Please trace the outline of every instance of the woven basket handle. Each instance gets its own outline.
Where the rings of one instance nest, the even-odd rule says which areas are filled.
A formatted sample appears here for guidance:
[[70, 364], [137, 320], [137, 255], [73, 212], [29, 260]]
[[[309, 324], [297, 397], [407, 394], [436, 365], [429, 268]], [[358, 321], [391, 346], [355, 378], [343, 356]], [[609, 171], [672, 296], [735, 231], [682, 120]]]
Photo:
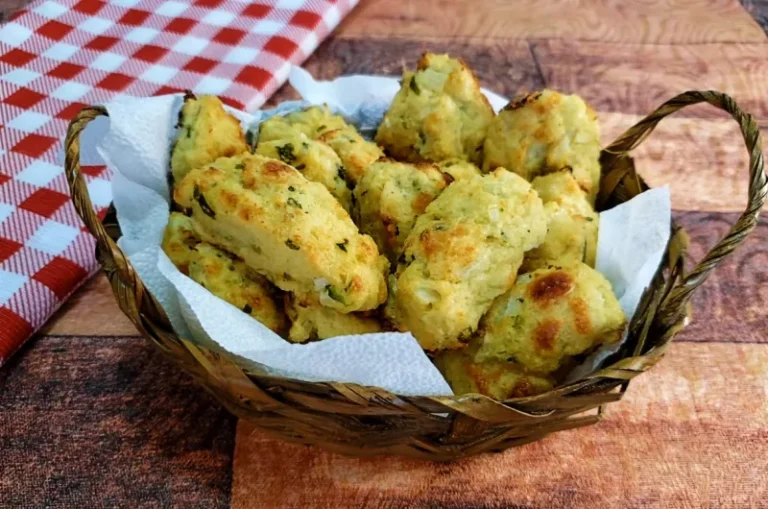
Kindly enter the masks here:
[[658, 315], [664, 325], [671, 326], [682, 321], [686, 313], [687, 304], [694, 292], [706, 279], [715, 266], [742, 243], [757, 224], [760, 210], [764, 203], [768, 192], [768, 183], [765, 172], [760, 132], [757, 123], [751, 115], [743, 111], [730, 96], [716, 91], [688, 91], [669, 100], [628, 130], [602, 151], [616, 158], [625, 156], [642, 142], [653, 130], [661, 119], [689, 105], [706, 102], [729, 113], [739, 124], [749, 156], [749, 182], [747, 207], [725, 237], [716, 244], [696, 266], [673, 287], [659, 310]]
[[75, 208], [89, 230], [96, 239], [99, 259], [118, 296], [121, 307], [131, 311], [126, 313], [140, 330], [144, 330], [144, 325], [141, 321], [142, 314], [140, 310], [145, 308], [141, 304], [143, 299], [148, 299], [155, 305], [148, 307], [164, 318], [164, 313], [151, 294], [147, 291], [128, 260], [112, 239], [94, 211], [89, 195], [86, 182], [81, 172], [80, 159], [80, 135], [90, 122], [101, 116], [108, 116], [107, 110], [103, 106], [87, 107], [80, 111], [70, 123], [64, 142], [65, 158], [64, 168]]

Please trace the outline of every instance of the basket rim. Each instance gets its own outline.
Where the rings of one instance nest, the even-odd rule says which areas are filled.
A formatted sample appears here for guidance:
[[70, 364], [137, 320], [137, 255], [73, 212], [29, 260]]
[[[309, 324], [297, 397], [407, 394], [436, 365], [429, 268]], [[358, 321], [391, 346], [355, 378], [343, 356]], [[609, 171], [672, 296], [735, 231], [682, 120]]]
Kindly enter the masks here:
[[[449, 411], [464, 414], [480, 420], [495, 413], [541, 420], [550, 416], [557, 410], [546, 410], [546, 403], [561, 399], [577, 399], [594, 407], [621, 398], [631, 379], [653, 366], [661, 358], [673, 336], [688, 324], [690, 313], [690, 298], [716, 265], [742, 242], [756, 225], [760, 210], [768, 194], [768, 182], [764, 171], [760, 133], [754, 118], [741, 110], [728, 95], [714, 91], [689, 91], [675, 97], [630, 128], [614, 142], [601, 151], [604, 183], [597, 200], [605, 205], [616, 195], [630, 197], [649, 188], [638, 174], [628, 153], [639, 145], [664, 117], [688, 105], [706, 102], [729, 113], [739, 123], [750, 157], [749, 205], [727, 236], [716, 245], [692, 271], [685, 273], [682, 265], [687, 240], [684, 230], [673, 222], [672, 235], [663, 260], [652, 283], [647, 289], [633, 320], [635, 324], [645, 318], [635, 352], [582, 378], [538, 395], [499, 401], [480, 394], [466, 394], [459, 396], [419, 396], [396, 394], [381, 388], [346, 382], [315, 382], [254, 372], [248, 365], [253, 362], [227, 352], [223, 361], [220, 354], [179, 336], [172, 330], [162, 309], [143, 284], [113, 238], [117, 230], [113, 225], [103, 225], [95, 215], [79, 165], [80, 134], [89, 122], [100, 116], [109, 116], [104, 106], [86, 106], [70, 123], [65, 141], [65, 170], [76, 210], [97, 240], [97, 256], [111, 283], [120, 305], [142, 334], [167, 354], [171, 341], [188, 351], [201, 366], [210, 367], [212, 362], [229, 362], [251, 381], [267, 387], [286, 385], [303, 389], [309, 394], [315, 388], [322, 388], [356, 403], [381, 401], [393, 406], [412, 406], [426, 413]], [[642, 352], [652, 326], [659, 341]], [[121, 300], [128, 288], [136, 294], [131, 302]], [[663, 274], [666, 268], [670, 277], [665, 280]], [[190, 373], [189, 365], [181, 364]]]

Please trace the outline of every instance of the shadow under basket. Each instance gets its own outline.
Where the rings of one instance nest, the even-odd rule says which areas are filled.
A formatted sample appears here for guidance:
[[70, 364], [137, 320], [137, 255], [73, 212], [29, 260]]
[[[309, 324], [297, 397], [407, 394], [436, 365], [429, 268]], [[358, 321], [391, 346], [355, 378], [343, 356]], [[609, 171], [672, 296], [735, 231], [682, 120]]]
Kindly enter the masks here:
[[378, 388], [335, 382], [316, 383], [263, 375], [243, 360], [213, 352], [175, 334], [161, 307], [146, 289], [128, 259], [115, 243], [121, 232], [115, 220], [100, 222], [95, 214], [80, 167], [80, 135], [89, 122], [108, 113], [104, 107], [88, 107], [82, 110], [69, 125], [65, 143], [65, 169], [75, 207], [97, 242], [96, 254], [110, 282], [121, 309], [156, 347], [216, 397], [231, 412], [272, 434], [297, 443], [316, 445], [332, 451], [354, 456], [399, 455], [428, 460], [451, 460], [488, 451], [496, 451], [538, 440], [553, 432], [593, 424], [601, 419], [605, 405], [621, 399], [632, 379], [659, 362], [672, 338], [689, 322], [691, 297], [719, 262], [741, 244], [755, 225], [768, 192], [759, 129], [752, 116], [743, 112], [729, 96], [715, 91], [689, 91], [669, 100], [622, 135], [601, 153], [602, 179], [597, 204], [600, 211], [626, 201], [648, 189], [627, 153], [639, 145], [663, 118], [688, 105], [706, 102], [729, 113], [739, 124], [749, 155], [748, 207], [728, 233], [689, 273], [683, 267], [688, 235], [673, 223], [670, 241], [661, 266], [629, 326], [628, 340], [609, 362], [609, 366], [586, 377], [537, 396], [498, 401], [476, 394], [453, 397], [403, 396]]

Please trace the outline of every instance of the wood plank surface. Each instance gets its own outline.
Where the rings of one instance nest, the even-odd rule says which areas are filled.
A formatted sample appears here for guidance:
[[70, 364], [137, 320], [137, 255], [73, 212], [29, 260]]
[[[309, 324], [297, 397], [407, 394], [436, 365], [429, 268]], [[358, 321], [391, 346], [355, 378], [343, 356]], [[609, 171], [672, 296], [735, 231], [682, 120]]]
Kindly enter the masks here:
[[217, 404], [186, 375], [165, 359], [143, 338], [134, 337], [47, 336], [38, 339], [0, 370], [0, 507], [15, 508], [50, 507], [228, 507], [231, 478], [231, 461], [236, 419]]
[[353, 459], [275, 440], [240, 421], [235, 453], [232, 504], [234, 508], [352, 507], [361, 508], [432, 507], [436, 508], [567, 507], [615, 508], [620, 507], [765, 507], [768, 488], [764, 481], [768, 466], [768, 344], [743, 345], [675, 343], [661, 363], [633, 382], [623, 400], [609, 406], [605, 420], [591, 427], [554, 434], [544, 440], [498, 454], [484, 455], [450, 464], [437, 464], [397, 458], [377, 459]]
[[370, 0], [362, 3], [342, 24], [337, 37], [357, 37], [376, 38], [407, 37], [427, 40], [438, 39], [465, 39], [475, 37], [489, 37], [507, 41], [515, 39], [559, 39], [652, 44], [670, 44], [728, 42], [766, 42], [766, 34], [737, 0], [649, 0], [635, 1], [613, 0], [555, 0], [543, 2], [538, 0], [468, 0]]

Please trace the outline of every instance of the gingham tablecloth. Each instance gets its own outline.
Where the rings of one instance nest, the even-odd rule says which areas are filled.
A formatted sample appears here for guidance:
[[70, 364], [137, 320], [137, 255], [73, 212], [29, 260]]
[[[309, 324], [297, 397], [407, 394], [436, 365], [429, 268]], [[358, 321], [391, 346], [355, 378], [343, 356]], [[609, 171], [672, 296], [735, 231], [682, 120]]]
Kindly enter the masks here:
[[[192, 3], [174, 0], [82, 0], [78, 2], [48, 0], [35, 2], [0, 27], [0, 366], [36, 331], [96, 267], [93, 239], [83, 227], [72, 206], [62, 166], [61, 141], [69, 121], [84, 105], [99, 104], [123, 96], [150, 96], [190, 89], [197, 93], [215, 94], [231, 105], [249, 110], [257, 109], [286, 79], [291, 65], [302, 62], [359, 0], [261, 0], [257, 2], [230, 0], [199, 0]], [[111, 201], [109, 174], [103, 165], [83, 167], [93, 204], [102, 213]]]

